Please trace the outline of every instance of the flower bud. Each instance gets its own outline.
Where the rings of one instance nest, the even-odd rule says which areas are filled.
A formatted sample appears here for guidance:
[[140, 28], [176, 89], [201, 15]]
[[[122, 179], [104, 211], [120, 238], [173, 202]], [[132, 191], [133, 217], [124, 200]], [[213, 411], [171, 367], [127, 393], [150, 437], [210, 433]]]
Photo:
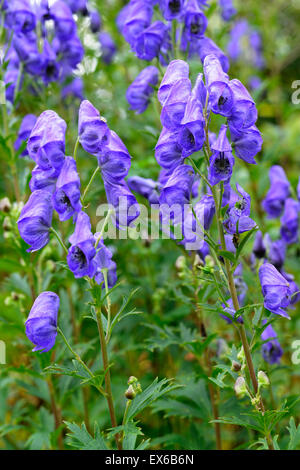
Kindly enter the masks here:
[[243, 348], [241, 348], [237, 356], [238, 359], [242, 364], [245, 360], [245, 356]]
[[244, 397], [248, 392], [247, 391], [246, 383], [244, 378], [240, 376], [241, 377], [238, 377], [235, 383], [234, 388], [236, 395], [240, 398]]
[[259, 388], [262, 387], [267, 387], [271, 384], [270, 383], [268, 376], [263, 371], [259, 371], [258, 374], [258, 384]]
[[125, 397], [129, 400], [133, 400], [135, 398], [136, 394], [132, 385], [129, 385], [129, 386], [125, 393]]
[[182, 271], [186, 266], [186, 260], [185, 256], [182, 255], [178, 257], [175, 263], [176, 268], [178, 271]]
[[7, 213], [10, 212], [11, 206], [10, 199], [9, 201], [8, 197], [4, 197], [4, 198], [0, 200], [0, 211], [3, 212]]
[[240, 371], [242, 366], [241, 365], [239, 362], [235, 361], [232, 362], [231, 370], [235, 371], [236, 372]]

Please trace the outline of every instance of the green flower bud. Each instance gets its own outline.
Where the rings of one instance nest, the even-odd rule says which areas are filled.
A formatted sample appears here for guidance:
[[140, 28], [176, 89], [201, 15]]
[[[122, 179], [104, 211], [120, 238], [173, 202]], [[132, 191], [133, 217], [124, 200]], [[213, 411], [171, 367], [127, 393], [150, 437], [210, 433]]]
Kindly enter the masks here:
[[240, 371], [242, 366], [241, 365], [239, 362], [233, 360], [231, 368], [232, 371], [238, 372]]
[[242, 376], [238, 377], [235, 383], [234, 388], [236, 395], [240, 398], [241, 398], [248, 394], [248, 393], [245, 380]]
[[0, 200], [0, 211], [3, 212], [7, 213], [10, 212], [11, 208], [11, 204], [9, 199], [7, 198], [9, 197], [4, 197], [4, 198]]
[[258, 374], [258, 384], [259, 388], [262, 387], [268, 387], [270, 383], [268, 376], [263, 371], [259, 371]]
[[185, 269], [186, 267], [186, 260], [185, 256], [182, 255], [178, 257], [175, 263], [175, 266], [178, 271], [181, 271]]
[[135, 398], [136, 394], [132, 385], [130, 385], [126, 391], [125, 393], [125, 397], [129, 400], [133, 400]]

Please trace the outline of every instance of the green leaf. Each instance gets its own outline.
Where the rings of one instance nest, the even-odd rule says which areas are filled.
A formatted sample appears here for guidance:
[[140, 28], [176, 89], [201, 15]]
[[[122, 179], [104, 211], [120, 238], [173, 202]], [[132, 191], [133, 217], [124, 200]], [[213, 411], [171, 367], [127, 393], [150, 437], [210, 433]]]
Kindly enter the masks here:
[[255, 227], [249, 231], [243, 238], [239, 244], [238, 249], [237, 247], [235, 258], [236, 263], [237, 263], [239, 258], [251, 237], [258, 229], [258, 227]]
[[289, 422], [289, 426], [287, 428], [289, 432], [290, 436], [290, 440], [288, 446], [288, 450], [295, 450], [300, 448], [300, 425], [296, 426], [295, 422], [294, 417], [291, 417]]
[[105, 442], [104, 438], [99, 429], [99, 428], [96, 422], [94, 432], [95, 437], [92, 437], [89, 432], [88, 432], [84, 423], [80, 427], [76, 424], [65, 421], [65, 423], [70, 431], [71, 432], [67, 434], [69, 438], [68, 444], [72, 447], [82, 450], [107, 450], [107, 446]]

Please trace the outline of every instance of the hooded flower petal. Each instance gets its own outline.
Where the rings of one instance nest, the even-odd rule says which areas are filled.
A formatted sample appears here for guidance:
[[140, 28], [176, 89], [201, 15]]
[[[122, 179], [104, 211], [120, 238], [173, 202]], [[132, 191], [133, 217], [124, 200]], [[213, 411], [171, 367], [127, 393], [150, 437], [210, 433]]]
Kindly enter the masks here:
[[229, 81], [228, 75], [223, 71], [221, 64], [217, 56], [210, 54], [205, 57], [203, 65], [206, 83], [209, 95], [209, 103], [213, 112], [228, 117], [231, 115], [232, 109], [234, 102], [234, 98], [233, 93], [230, 86]]
[[282, 214], [284, 207], [285, 201], [290, 193], [290, 184], [288, 180], [282, 167], [276, 165], [271, 167], [269, 172], [270, 182], [271, 183], [270, 188], [265, 198], [262, 203], [263, 208], [267, 213], [270, 218], [278, 217]]
[[257, 164], [254, 158], [260, 151], [262, 146], [263, 140], [260, 132], [255, 125], [249, 128], [242, 132], [236, 130], [229, 122], [229, 127], [234, 149], [237, 157], [243, 160], [248, 163], [253, 164]]
[[[103, 283], [102, 289], [105, 289], [104, 270], [106, 270], [107, 276], [107, 288], [113, 288], [117, 281], [116, 267], [116, 263], [112, 259], [113, 254], [110, 249], [105, 246], [102, 237], [98, 244], [97, 248], [97, 252], [95, 256], [94, 260], [96, 264], [96, 272], [94, 278], [96, 283], [99, 284]], [[98, 240], [99, 233], [95, 233], [95, 240]]]
[[284, 309], [288, 307], [290, 303], [290, 299], [291, 293], [288, 281], [278, 272], [274, 266], [269, 263], [264, 263], [259, 269], [259, 277], [262, 288], [262, 292], [264, 297], [264, 304], [265, 308], [273, 313], [289, 318], [288, 315]]
[[231, 150], [231, 146], [226, 136], [227, 129], [227, 125], [222, 125], [220, 129], [219, 135], [217, 139], [212, 146], [213, 153], [210, 159], [210, 163], [208, 175], [209, 181], [213, 186], [221, 181], [229, 181], [231, 177], [234, 163], [234, 158]]
[[56, 189], [53, 195], [53, 203], [54, 209], [58, 212], [59, 218], [62, 221], [67, 220], [81, 211], [80, 192], [80, 179], [78, 174], [75, 160], [71, 157], [66, 157], [56, 184]]
[[[14, 145], [15, 150], [19, 149], [23, 142], [27, 141], [34, 126], [36, 122], [37, 118], [35, 115], [31, 114], [27, 114], [23, 119], [20, 126], [18, 133], [18, 137]], [[28, 153], [27, 149], [23, 151], [21, 155], [22, 157], [28, 155]]]
[[148, 66], [139, 74], [127, 90], [126, 95], [127, 100], [130, 106], [130, 109], [135, 110], [137, 114], [143, 113], [147, 108], [151, 97], [154, 92], [154, 86], [157, 85], [159, 73], [157, 68], [153, 66]]
[[69, 249], [67, 257], [67, 262], [70, 269], [73, 273], [75, 278], [80, 278], [86, 276], [91, 278], [94, 276], [96, 268], [95, 263], [93, 260], [96, 253], [94, 245], [94, 237], [91, 231], [91, 223], [88, 215], [82, 211], [78, 215], [74, 232], [69, 239], [71, 246]]
[[108, 139], [99, 156], [98, 157], [98, 163], [101, 170], [104, 181], [109, 182], [120, 182], [127, 176], [131, 163], [131, 157], [126, 147], [122, 141], [119, 137], [114, 131], [110, 131], [108, 135]]
[[[277, 335], [270, 323], [265, 329], [261, 335], [261, 340], [266, 341], [262, 346], [262, 355], [265, 361], [271, 364], [278, 364], [280, 361], [282, 354], [283, 356], [283, 351], [277, 339]], [[262, 323], [266, 325], [267, 321], [265, 318]]]
[[172, 170], [183, 163], [184, 157], [182, 153], [182, 147], [179, 145], [178, 140], [179, 139], [178, 132], [163, 128], [155, 148], [155, 157], [159, 165], [165, 169]]
[[280, 232], [281, 236], [285, 243], [289, 244], [296, 243], [298, 240], [299, 216], [299, 211], [300, 209], [299, 202], [291, 198], [287, 198], [285, 202], [283, 215], [281, 219], [281, 227]]
[[160, 49], [167, 33], [167, 27], [164, 23], [160, 21], [156, 21], [147, 28], [140, 33], [137, 37], [134, 44], [134, 50], [138, 58], [142, 60], [150, 61], [159, 55]]
[[140, 213], [138, 204], [134, 195], [130, 191], [125, 181], [122, 181], [117, 183], [109, 181], [105, 181], [104, 185], [107, 197], [108, 203], [112, 205], [115, 210], [114, 218], [116, 226], [119, 228], [130, 226], [134, 220], [138, 217]]
[[45, 291], [36, 298], [25, 323], [26, 327], [26, 334], [28, 338], [35, 346], [34, 351], [47, 352], [54, 346], [57, 333], [57, 319], [60, 301], [59, 297], [54, 293], [49, 291]]
[[22, 238], [30, 247], [27, 251], [36, 251], [45, 246], [49, 241], [49, 230], [51, 225], [53, 209], [51, 199], [51, 195], [48, 191], [40, 190], [36, 190], [31, 195], [29, 199], [23, 208], [17, 223], [20, 235]]
[[145, 178], [138, 176], [133, 176], [129, 178], [128, 177], [127, 182], [129, 189], [141, 195], [149, 200], [150, 204], [159, 204], [159, 196], [161, 189], [161, 184], [149, 178]]
[[207, 20], [204, 14], [199, 5], [198, 0], [190, 0], [187, 4], [185, 8], [184, 15], [184, 19], [185, 31], [188, 39], [192, 41], [196, 38], [201, 38], [203, 35], [207, 27]]
[[78, 130], [79, 140], [85, 151], [93, 155], [98, 155], [102, 150], [103, 146], [107, 143], [109, 136], [109, 130], [107, 125], [105, 121], [101, 119], [99, 111], [87, 100], [86, 100], [81, 103], [79, 110], [78, 126]]
[[254, 125], [257, 119], [257, 111], [255, 103], [248, 91], [242, 83], [238, 79], [234, 79], [229, 82], [234, 98], [234, 104], [228, 121], [233, 128], [237, 129], [237, 131], [241, 132], [245, 130]]

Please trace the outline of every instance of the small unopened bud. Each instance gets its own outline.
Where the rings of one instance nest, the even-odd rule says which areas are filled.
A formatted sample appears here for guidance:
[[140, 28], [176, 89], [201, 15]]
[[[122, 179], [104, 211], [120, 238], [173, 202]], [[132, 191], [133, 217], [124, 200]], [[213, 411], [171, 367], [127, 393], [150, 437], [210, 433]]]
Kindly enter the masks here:
[[13, 301], [18, 301], [20, 299], [20, 295], [17, 293], [13, 291], [11, 294], [11, 297]]
[[262, 387], [268, 387], [270, 383], [268, 376], [263, 371], [259, 371], [258, 374], [258, 384], [259, 388]]
[[132, 385], [130, 385], [126, 391], [125, 393], [125, 397], [129, 400], [133, 400], [135, 398], [136, 394]]
[[11, 222], [9, 218], [10, 217], [5, 217], [3, 223], [3, 228], [4, 232], [8, 232], [11, 231], [12, 225], [11, 227]]
[[240, 371], [242, 366], [241, 365], [239, 362], [233, 360], [232, 364], [231, 369], [236, 372]]
[[128, 380], [128, 385], [131, 385], [139, 381], [138, 380], [135, 376], [130, 376]]
[[4, 198], [0, 200], [0, 211], [7, 213], [10, 212], [11, 206], [10, 199], [9, 201], [8, 197], [4, 197]]
[[238, 377], [235, 383], [234, 388], [236, 395], [240, 398], [244, 396], [248, 393], [247, 390], [245, 379], [242, 377]]
[[237, 355], [238, 360], [242, 363], [245, 362], [245, 357], [244, 350], [242, 347]]
[[186, 260], [185, 256], [182, 255], [178, 257], [175, 263], [175, 266], [178, 271], [182, 271], [186, 266]]
[[195, 267], [200, 266], [204, 266], [204, 264], [202, 260], [198, 254], [196, 254], [194, 259], [193, 266]]

